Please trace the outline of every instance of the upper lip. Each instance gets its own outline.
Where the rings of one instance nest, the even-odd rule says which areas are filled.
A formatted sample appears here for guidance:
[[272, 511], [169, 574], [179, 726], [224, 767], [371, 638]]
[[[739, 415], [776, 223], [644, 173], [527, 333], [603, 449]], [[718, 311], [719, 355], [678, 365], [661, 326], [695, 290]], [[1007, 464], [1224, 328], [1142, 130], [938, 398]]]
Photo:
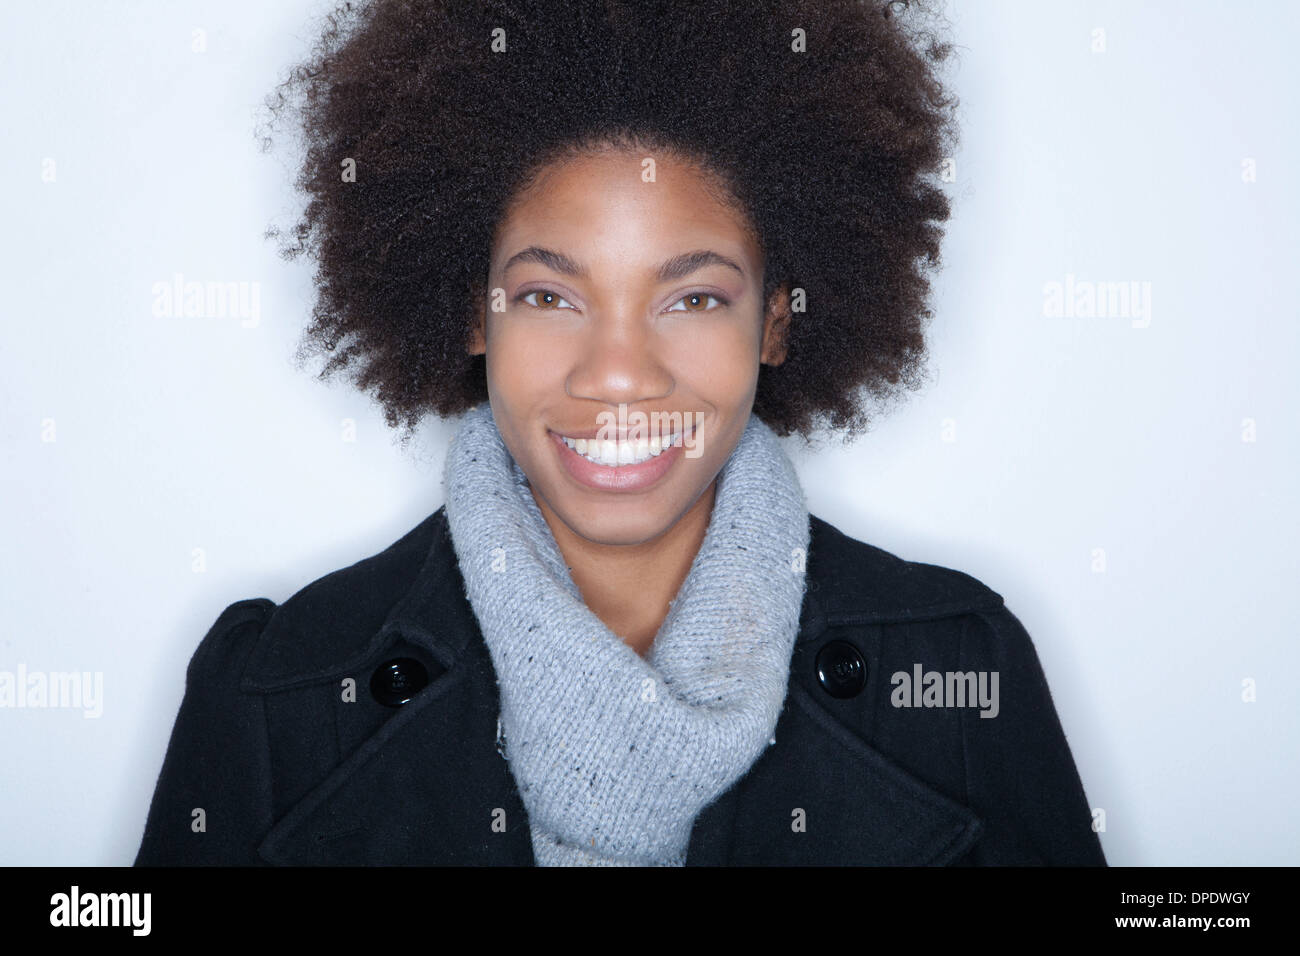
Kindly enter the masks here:
[[[605, 434], [605, 428], [597, 426], [588, 428], [569, 430], [552, 429], [548, 430], [564, 438], [589, 440], [601, 438], [622, 443], [629, 441], [629, 433], [639, 431], [634, 428], [613, 431]], [[669, 437], [683, 430], [689, 437], [694, 431], [696, 426], [694, 415], [690, 415], [690, 425], [686, 424], [686, 412], [677, 416], [684, 423], [679, 428], [668, 435], [659, 434], [660, 438]], [[648, 427], [640, 430], [640, 437], [648, 439], [655, 436]]]

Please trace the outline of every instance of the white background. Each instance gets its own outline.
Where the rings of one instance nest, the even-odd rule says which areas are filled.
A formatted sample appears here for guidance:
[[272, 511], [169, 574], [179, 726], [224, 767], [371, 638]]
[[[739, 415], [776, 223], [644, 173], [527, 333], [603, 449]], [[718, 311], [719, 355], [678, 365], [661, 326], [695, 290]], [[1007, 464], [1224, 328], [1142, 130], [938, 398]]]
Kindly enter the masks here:
[[[960, 568], [997, 589], [1034, 637], [1091, 804], [1107, 813], [1103, 845], [1111, 864], [1300, 864], [1295, 802], [1300, 734], [1297, 580], [1297, 225], [1298, 8], [1294, 3], [956, 2], [951, 13], [963, 135], [932, 330], [932, 381], [855, 445], [808, 450], [789, 440], [814, 512], [854, 536], [910, 559]], [[103, 672], [103, 717], [85, 720], [78, 710], [0, 709], [0, 864], [129, 864], [134, 857], [193, 649], [226, 604], [255, 595], [282, 601], [314, 578], [382, 549], [441, 504], [440, 467], [450, 426], [435, 421], [402, 451], [369, 398], [295, 368], [292, 355], [311, 308], [310, 264], [285, 264], [263, 230], [293, 220], [291, 150], [262, 153], [253, 134], [260, 102], [309, 43], [317, 2], [44, 2], [0, 9], [1, 318], [0, 670]], [[261, 320], [154, 318], [153, 284], [186, 278], [259, 282]], [[1045, 317], [1043, 287], [1070, 275], [1095, 282], [1151, 282], [1151, 320]], [[191, 51], [193, 30], [206, 30], [207, 52]], [[343, 419], [356, 420], [356, 442], [341, 441]], [[1105, 29], [1106, 52], [1092, 52], [1096, 27]], [[1256, 681], [1257, 701], [1241, 700], [1246, 678]], [[1243, 182], [1244, 159], [1254, 159], [1257, 181]], [[1254, 420], [1257, 440], [1243, 441], [1243, 420]]]

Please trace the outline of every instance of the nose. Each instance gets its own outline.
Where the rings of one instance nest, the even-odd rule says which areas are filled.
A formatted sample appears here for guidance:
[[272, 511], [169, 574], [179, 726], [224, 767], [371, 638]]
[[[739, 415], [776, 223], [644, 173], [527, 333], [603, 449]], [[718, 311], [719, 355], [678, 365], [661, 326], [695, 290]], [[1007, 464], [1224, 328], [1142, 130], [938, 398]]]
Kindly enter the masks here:
[[566, 381], [566, 392], [572, 398], [593, 400], [608, 405], [628, 404], [664, 398], [675, 389], [675, 380], [664, 362], [663, 345], [657, 333], [642, 318], [608, 315], [597, 318], [589, 324], [580, 354]]

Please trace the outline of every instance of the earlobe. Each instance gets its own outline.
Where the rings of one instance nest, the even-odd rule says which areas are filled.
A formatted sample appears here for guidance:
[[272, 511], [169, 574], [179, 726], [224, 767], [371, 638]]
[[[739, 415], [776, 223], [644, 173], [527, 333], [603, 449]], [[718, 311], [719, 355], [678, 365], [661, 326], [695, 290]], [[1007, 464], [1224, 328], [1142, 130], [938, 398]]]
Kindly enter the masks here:
[[762, 363], [774, 366], [779, 365], [786, 359], [789, 327], [791, 319], [789, 290], [787, 285], [783, 284], [773, 294], [768, 304], [765, 317], [761, 359]]
[[472, 301], [479, 303], [480, 307], [476, 312], [470, 323], [467, 350], [470, 355], [482, 355], [486, 353], [485, 334], [485, 324], [484, 297], [481, 289], [476, 288], [472, 297]]
[[467, 350], [470, 355], [484, 355], [486, 350], [482, 316], [481, 313], [471, 325]]

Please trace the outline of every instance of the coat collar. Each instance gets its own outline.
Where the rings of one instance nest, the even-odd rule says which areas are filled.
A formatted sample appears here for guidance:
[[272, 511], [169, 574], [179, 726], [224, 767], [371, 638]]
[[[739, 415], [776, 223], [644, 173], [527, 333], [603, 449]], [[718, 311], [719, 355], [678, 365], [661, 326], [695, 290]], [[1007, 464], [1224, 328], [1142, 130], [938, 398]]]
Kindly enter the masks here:
[[[492, 836], [482, 817], [465, 819], [461, 832], [477, 834], [456, 848], [412, 846], [412, 860], [464, 856], [464, 862], [533, 863], [526, 817], [505, 762], [483, 734], [497, 708], [495, 678], [456, 560], [443, 507], [389, 548], [310, 584], [274, 610], [243, 673], [244, 692], [271, 695], [364, 674], [402, 641], [423, 649], [447, 672], [388, 719], [281, 816], [258, 850], [269, 863], [365, 863], [363, 847], [392, 840], [419, 841], [434, 838], [409, 830], [412, 801], [420, 803], [426, 820], [462, 812], [475, 801], [441, 790], [450, 780], [472, 781], [514, 818], [506, 832]], [[735, 836], [754, 826], [753, 808], [809, 801], [808, 794], [783, 794], [800, 758], [816, 753], [815, 773], [824, 781], [851, 782], [860, 792], [827, 802], [799, 844], [799, 857], [823, 863], [839, 860], [852, 833], [873, 844], [873, 857], [882, 863], [943, 864], [962, 854], [977, 838], [984, 824], [973, 812], [890, 761], [832, 714], [793, 676], [777, 733], [777, 741], [742, 780], [697, 817], [688, 852], [687, 865], [722, 864], [730, 858]], [[954, 571], [909, 562], [846, 535], [812, 515], [806, 590], [794, 656], [806, 655], [830, 627], [930, 620], [966, 611], [1001, 606], [1002, 598], [973, 578]]]

